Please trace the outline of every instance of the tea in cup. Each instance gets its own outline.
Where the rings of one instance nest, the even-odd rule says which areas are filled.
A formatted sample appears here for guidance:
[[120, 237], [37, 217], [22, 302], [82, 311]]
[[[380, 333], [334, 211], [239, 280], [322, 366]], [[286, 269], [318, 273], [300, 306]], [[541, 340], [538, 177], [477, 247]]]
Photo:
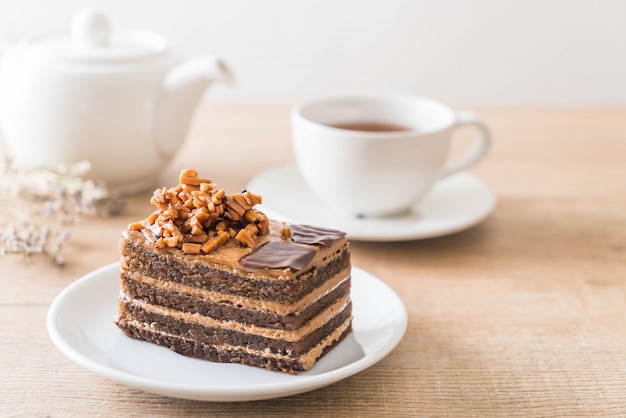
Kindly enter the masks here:
[[[438, 180], [471, 167], [483, 159], [487, 153], [491, 142], [491, 135], [487, 125], [471, 111], [455, 111], [443, 104], [430, 99], [400, 94], [380, 94], [326, 98], [310, 101], [294, 108], [291, 115], [293, 148], [299, 172], [310, 189], [323, 201], [336, 211], [357, 216], [379, 217], [398, 214], [409, 210], [420, 202]], [[475, 127], [479, 131], [471, 147], [462, 155], [450, 160], [449, 153], [454, 131], [465, 126]]]

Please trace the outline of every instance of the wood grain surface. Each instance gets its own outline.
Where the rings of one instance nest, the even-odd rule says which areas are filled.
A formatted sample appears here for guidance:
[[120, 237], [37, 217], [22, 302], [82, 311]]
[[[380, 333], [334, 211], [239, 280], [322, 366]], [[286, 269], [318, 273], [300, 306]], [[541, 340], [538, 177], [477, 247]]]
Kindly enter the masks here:
[[[64, 288], [86, 272], [117, 260], [119, 232], [129, 223], [150, 213], [149, 192], [128, 198], [126, 213], [116, 218], [86, 218], [73, 232], [66, 252], [67, 266], [62, 270], [39, 258], [27, 261], [15, 256], [0, 257], [0, 416], [55, 417], [84, 416], [426, 416], [476, 417], [493, 416], [626, 416], [626, 108], [535, 108], [490, 106], [474, 108], [494, 129], [494, 146], [487, 160], [471, 171], [497, 193], [497, 208], [485, 222], [461, 233], [427, 240], [393, 243], [352, 242], [353, 263], [386, 281], [400, 296], [408, 309], [409, 323], [405, 338], [394, 351], [375, 366], [326, 388], [291, 397], [258, 402], [212, 403], [173, 399], [137, 391], [109, 381], [75, 365], [55, 348], [46, 332], [46, 314], [51, 301]], [[208, 103], [198, 111], [188, 139], [177, 158], [162, 171], [160, 185], [175, 185], [180, 168], [194, 167], [228, 190], [239, 189], [262, 170], [293, 161], [289, 140], [289, 103]], [[459, 134], [461, 143], [470, 131]]]

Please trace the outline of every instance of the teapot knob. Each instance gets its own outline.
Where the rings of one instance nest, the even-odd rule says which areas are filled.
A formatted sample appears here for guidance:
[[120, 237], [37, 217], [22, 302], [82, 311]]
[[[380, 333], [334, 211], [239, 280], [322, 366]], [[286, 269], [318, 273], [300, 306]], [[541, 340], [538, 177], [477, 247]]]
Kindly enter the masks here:
[[105, 15], [97, 11], [91, 10], [85, 10], [78, 13], [73, 19], [71, 25], [71, 29], [72, 37], [83, 46], [90, 47], [106, 47], [109, 43], [111, 28], [110, 22]]

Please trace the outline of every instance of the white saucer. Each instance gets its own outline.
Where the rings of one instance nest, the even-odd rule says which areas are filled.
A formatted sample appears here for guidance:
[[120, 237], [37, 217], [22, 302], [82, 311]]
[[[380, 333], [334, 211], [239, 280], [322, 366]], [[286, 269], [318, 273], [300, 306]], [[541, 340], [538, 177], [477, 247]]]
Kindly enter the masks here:
[[366, 369], [382, 359], [393, 350], [403, 337], [407, 326], [407, 312], [401, 300], [393, 290], [374, 276], [356, 267], [352, 269], [353, 332], [314, 365], [310, 370], [294, 375], [236, 364], [213, 363], [179, 355], [164, 347], [126, 337], [113, 323], [117, 310], [117, 298], [119, 290], [119, 263], [113, 263], [90, 273], [70, 285], [54, 300], [48, 312], [47, 325], [50, 337], [59, 350], [77, 364], [102, 376], [122, 384], [145, 391], [171, 397], [209, 401], [250, 401], [288, 396], [313, 390], [329, 385]]
[[419, 206], [404, 214], [386, 218], [358, 218], [334, 212], [316, 197], [304, 183], [295, 165], [288, 165], [269, 170], [252, 179], [247, 186], [248, 190], [263, 197], [263, 203], [259, 208], [271, 218], [296, 223], [310, 224], [334, 228], [346, 232], [350, 240], [375, 241], [397, 241], [423, 239], [451, 234], [472, 227], [485, 219], [495, 206], [495, 196], [487, 186], [469, 173], [461, 173], [438, 181]]

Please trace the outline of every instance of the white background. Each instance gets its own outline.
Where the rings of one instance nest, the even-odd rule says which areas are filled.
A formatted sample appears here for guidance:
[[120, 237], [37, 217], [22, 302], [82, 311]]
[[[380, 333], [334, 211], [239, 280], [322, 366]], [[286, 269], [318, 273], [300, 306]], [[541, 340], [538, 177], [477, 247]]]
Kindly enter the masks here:
[[151, 29], [165, 35], [176, 49], [188, 57], [210, 52], [220, 56], [233, 68], [238, 80], [236, 88], [216, 87], [208, 97], [223, 100], [294, 100], [334, 93], [385, 91], [409, 92], [448, 101], [493, 104], [534, 104], [603, 105], [626, 104], [626, 0], [503, 0], [361, 0], [90, 0], [0, 0], [0, 32], [11, 36], [68, 29], [73, 14], [84, 7], [95, 8], [108, 13], [116, 27]]

